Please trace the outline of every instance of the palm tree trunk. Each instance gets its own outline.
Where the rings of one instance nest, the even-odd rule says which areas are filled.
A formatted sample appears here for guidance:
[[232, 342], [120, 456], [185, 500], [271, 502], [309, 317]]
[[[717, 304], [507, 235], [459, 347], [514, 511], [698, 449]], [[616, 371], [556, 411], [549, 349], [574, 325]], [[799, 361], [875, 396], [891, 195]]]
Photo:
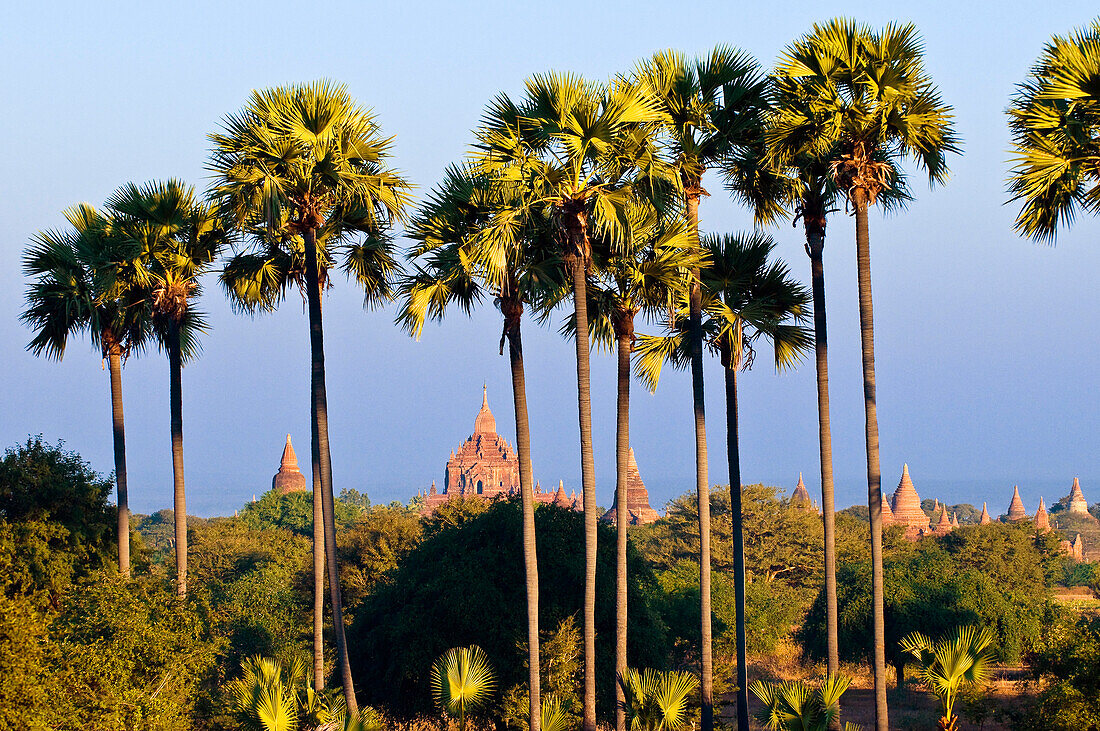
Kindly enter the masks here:
[[170, 368], [170, 399], [172, 456], [173, 469], [175, 558], [177, 578], [177, 595], [185, 598], [187, 591], [187, 535], [183, 445], [182, 398], [182, 363], [180, 347], [179, 323], [172, 322], [168, 327], [167, 346]]
[[739, 444], [737, 379], [737, 368], [725, 367], [725, 385], [727, 436], [727, 454], [730, 485], [732, 534], [734, 557], [735, 606], [737, 672], [736, 711], [738, 731], [749, 731], [747, 663], [746, 608], [746, 582]]
[[[313, 663], [315, 688], [319, 690], [325, 688], [324, 657], [324, 639], [323, 634], [324, 618], [325, 537], [320, 470], [317, 452], [311, 448], [312, 468], [313, 528]], [[311, 422], [317, 418], [311, 401]]]
[[[696, 477], [700, 536], [700, 596], [701, 630], [700, 656], [701, 666], [701, 731], [713, 731], [713, 664], [712, 655], [710, 549], [710, 497], [705, 420], [702, 346], [701, 301], [702, 295], [699, 272], [696, 268], [692, 273], [693, 281], [689, 303], [691, 364], [697, 471]], [[689, 194], [687, 198], [688, 216], [693, 230], [698, 233], [698, 216], [699, 194]]]
[[[629, 434], [630, 372], [633, 338], [633, 324], [631, 316], [628, 330], [617, 334], [618, 361], [617, 366], [617, 413], [616, 456], [617, 478], [615, 501], [617, 534], [616, 541], [616, 679], [621, 678], [628, 665], [627, 650], [628, 597], [627, 590], [627, 530], [629, 522], [628, 502]], [[624, 708], [625, 695], [621, 682], [616, 682], [616, 714], [615, 719], [617, 731], [625, 731], [626, 723]]]
[[824, 536], [827, 648], [827, 669], [830, 676], [839, 673], [839, 656], [835, 534], [835, 503], [832, 458], [828, 363], [827, 328], [823, 258], [825, 235], [825, 222], [823, 216], [814, 220], [806, 219], [807, 250], [810, 258], [814, 316], [815, 350], [819, 423], [819, 446]]
[[859, 304], [865, 405], [868, 491], [871, 537], [873, 620], [873, 669], [876, 704], [876, 731], [888, 731], [884, 621], [884, 598], [881, 495], [881, 483], [875, 378], [873, 313], [868, 226], [868, 202], [866, 190], [857, 187], [851, 194], [856, 216], [856, 237]]
[[[827, 331], [823, 253], [826, 232], [824, 214], [818, 211], [817, 215], [803, 215], [807, 241], [807, 250], [810, 260], [814, 318], [815, 348], [819, 426], [819, 452], [822, 496], [822, 512], [824, 539], [824, 567], [826, 607], [827, 674], [835, 675], [839, 674], [839, 646], [835, 535], [835, 500], [833, 474], [829, 391]], [[841, 724], [839, 714], [830, 724], [829, 731], [840, 731]]]
[[586, 274], [586, 240], [580, 244], [579, 254], [571, 257], [576, 331], [575, 337], [577, 370], [579, 420], [581, 448], [582, 491], [584, 517], [585, 553], [585, 590], [583, 614], [584, 676], [582, 731], [596, 731], [595, 606], [595, 593], [597, 533], [597, 513], [592, 442], [590, 387], [589, 336], [587, 315]]
[[522, 313], [522, 303], [511, 302], [502, 304], [502, 310], [507, 309], [505, 316], [505, 333], [508, 339], [516, 426], [516, 443], [519, 462], [522, 508], [522, 536], [527, 598], [529, 686], [529, 731], [540, 731], [541, 711], [539, 625], [539, 593], [534, 512], [534, 501], [530, 438], [520, 324]]
[[[311, 426], [311, 446], [314, 463], [319, 467], [326, 559], [337, 649], [337, 659], [349, 715], [357, 718], [358, 712], [346, 641], [335, 539], [334, 500], [328, 430], [322, 318], [319, 286], [306, 286], [309, 317], [311, 350], [311, 375], [313, 418]], [[307, 283], [319, 282], [317, 263], [316, 230], [308, 227], [304, 232]]]
[[117, 492], [117, 511], [118, 549], [120, 574], [126, 578], [130, 578], [129, 522], [128, 495], [121, 369], [121, 350], [117, 344], [110, 344], [108, 356], [111, 390], [114, 458]]

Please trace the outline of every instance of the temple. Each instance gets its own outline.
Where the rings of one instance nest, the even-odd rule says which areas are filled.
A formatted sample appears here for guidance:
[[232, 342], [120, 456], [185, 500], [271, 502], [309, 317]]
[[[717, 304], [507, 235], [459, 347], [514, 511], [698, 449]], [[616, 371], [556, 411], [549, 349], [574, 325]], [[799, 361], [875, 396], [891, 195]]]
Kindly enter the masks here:
[[[909, 474], [908, 465], [904, 463], [902, 475], [897, 488], [893, 495], [891, 504], [892, 524], [903, 525], [906, 529], [906, 536], [911, 538], [922, 536], [930, 531], [930, 519], [921, 507], [921, 502], [918, 494], [915, 489]], [[884, 514], [884, 524], [886, 523]]]
[[[629, 451], [628, 465], [626, 478], [627, 484], [626, 491], [628, 516], [630, 525], [638, 525], [651, 523], [659, 519], [660, 515], [649, 504], [648, 492], [638, 470], [632, 447]], [[615, 525], [617, 521], [617, 497], [611, 508], [600, 518]]]
[[278, 472], [272, 477], [272, 490], [284, 495], [294, 492], [303, 492], [308, 490], [305, 476], [300, 471], [297, 458], [291, 442], [291, 438], [288, 433]]
[[1025, 509], [1021, 498], [1019, 492], [1018, 486], [1014, 486], [1014, 492], [1007, 513], [1007, 518], [1009, 522], [1016, 522], [1021, 521], [1027, 518]]
[[1081, 490], [1078, 478], [1074, 477], [1071, 490], [1069, 497], [1068, 513], [1088, 514], [1088, 504]]

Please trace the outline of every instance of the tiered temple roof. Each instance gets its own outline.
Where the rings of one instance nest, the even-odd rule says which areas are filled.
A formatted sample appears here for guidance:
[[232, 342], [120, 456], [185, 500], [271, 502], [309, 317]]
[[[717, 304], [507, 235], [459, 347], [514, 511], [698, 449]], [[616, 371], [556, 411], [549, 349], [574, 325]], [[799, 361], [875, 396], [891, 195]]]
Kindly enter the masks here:
[[1088, 504], [1081, 490], [1078, 478], [1074, 477], [1069, 497], [1068, 513], [1088, 514]]
[[[629, 451], [626, 481], [626, 504], [630, 525], [636, 525], [652, 523], [660, 518], [659, 514], [650, 506], [647, 489], [640, 476], [632, 447]], [[611, 508], [602, 516], [602, 520], [615, 524], [617, 520], [617, 495]]]
[[1010, 522], [1016, 522], [1026, 519], [1026, 512], [1019, 491], [1018, 486], [1014, 486], [1014, 493], [1008, 509], [1007, 517]]
[[927, 530], [931, 524], [929, 518], [922, 509], [919, 496], [916, 491], [911, 480], [907, 464], [903, 468], [903, 472], [897, 488], [893, 495], [891, 508], [894, 522], [907, 527], [907, 533], [911, 530]]
[[307, 489], [305, 476], [300, 471], [298, 461], [291, 442], [291, 438], [288, 433], [284, 448], [279, 469], [272, 479], [272, 489], [284, 495], [288, 493], [306, 491]]

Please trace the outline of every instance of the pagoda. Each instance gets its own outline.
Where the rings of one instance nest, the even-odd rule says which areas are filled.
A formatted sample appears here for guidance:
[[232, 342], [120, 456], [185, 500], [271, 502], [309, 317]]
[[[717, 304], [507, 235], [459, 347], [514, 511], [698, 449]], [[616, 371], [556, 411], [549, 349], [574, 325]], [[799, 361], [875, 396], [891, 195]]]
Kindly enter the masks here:
[[1044, 533], [1050, 531], [1049, 517], [1045, 507], [1044, 498], [1040, 497], [1039, 505], [1036, 513], [1034, 519], [1035, 528]]
[[300, 470], [297, 458], [291, 442], [291, 438], [288, 433], [286, 440], [279, 469], [272, 479], [272, 490], [284, 495], [294, 492], [307, 492], [306, 479]]
[[949, 519], [946, 504], [941, 509], [939, 519], [937, 523], [932, 529], [932, 533], [939, 535], [945, 535], [953, 530], [952, 521]]
[[979, 525], [986, 525], [991, 523], [992, 521], [988, 512], [987, 508], [987, 504], [983, 501], [983, 509], [979, 521]]
[[[641, 525], [651, 523], [659, 519], [660, 515], [650, 506], [647, 489], [640, 476], [632, 447], [629, 451], [626, 479], [626, 505], [629, 518], [629, 525]], [[615, 524], [617, 520], [617, 494], [611, 508], [602, 516], [602, 520]]]
[[1014, 486], [1014, 493], [1008, 509], [1007, 518], [1009, 522], [1017, 522], [1026, 519], [1026, 511], [1019, 493], [1018, 486]]
[[797, 484], [792, 494], [789, 502], [793, 506], [801, 508], [809, 511], [816, 512], [817, 510], [815, 505], [803, 479], [802, 473], [800, 472]]
[[1068, 513], [1088, 514], [1088, 504], [1081, 490], [1078, 478], [1074, 477], [1071, 490], [1069, 497]]
[[907, 464], [904, 464], [902, 475], [897, 488], [893, 495], [891, 509], [894, 523], [905, 526], [907, 535], [911, 533], [917, 535], [928, 530], [930, 526], [929, 516], [922, 510], [919, 496], [915, 489], [910, 477]]

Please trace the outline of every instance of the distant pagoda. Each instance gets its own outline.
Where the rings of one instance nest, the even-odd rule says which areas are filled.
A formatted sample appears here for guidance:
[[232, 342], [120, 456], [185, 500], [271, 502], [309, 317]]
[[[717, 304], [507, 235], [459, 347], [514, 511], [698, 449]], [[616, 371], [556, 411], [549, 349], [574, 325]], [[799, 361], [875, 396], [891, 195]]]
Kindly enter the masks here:
[[1021, 521], [1027, 518], [1026, 512], [1019, 491], [1018, 486], [1014, 486], [1014, 492], [1007, 513], [1007, 518], [1009, 522], [1016, 522]]
[[983, 502], [983, 509], [979, 521], [979, 525], [986, 525], [991, 523], [992, 521], [987, 509], [987, 503]]
[[804, 482], [802, 474], [800, 471], [798, 481], [790, 499], [790, 504], [808, 511], [817, 512], [816, 506]]
[[1069, 497], [1068, 513], [1088, 514], [1088, 504], [1081, 490], [1078, 478], [1074, 477], [1071, 490]]
[[930, 526], [929, 516], [922, 510], [920, 498], [913, 484], [909, 474], [908, 465], [904, 463], [902, 475], [897, 488], [893, 495], [891, 508], [893, 520], [895, 524], [906, 526], [907, 532], [916, 531], [927, 531]]
[[279, 469], [272, 479], [272, 490], [284, 495], [295, 492], [303, 492], [307, 491], [306, 479], [300, 470], [297, 458], [291, 442], [291, 438], [288, 433], [286, 440]]
[[[634, 449], [629, 449], [626, 483], [626, 505], [630, 525], [639, 525], [651, 523], [659, 519], [660, 515], [650, 506], [647, 488], [641, 478], [635, 458]], [[615, 524], [617, 520], [617, 494], [611, 508], [602, 516], [602, 520]], [[559, 487], [564, 496], [564, 491]]]
[[1039, 505], [1036, 513], [1034, 519], [1035, 528], [1041, 532], [1046, 532], [1051, 529], [1049, 521], [1049, 517], [1045, 507], [1044, 498], [1040, 497]]

